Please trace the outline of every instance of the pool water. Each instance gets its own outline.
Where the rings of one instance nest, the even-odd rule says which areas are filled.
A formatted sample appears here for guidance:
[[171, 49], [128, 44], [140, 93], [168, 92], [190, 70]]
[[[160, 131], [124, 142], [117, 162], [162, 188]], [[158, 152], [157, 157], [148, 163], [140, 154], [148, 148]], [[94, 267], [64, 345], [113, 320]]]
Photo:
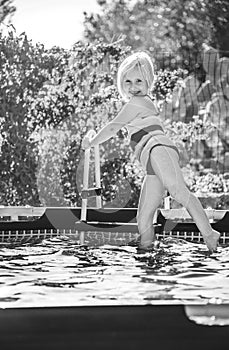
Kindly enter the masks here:
[[125, 305], [172, 304], [225, 304], [229, 303], [229, 247], [219, 247], [216, 253], [209, 255], [204, 244], [196, 244], [172, 238], [167, 238], [160, 242], [159, 248], [149, 253], [138, 253], [136, 246], [126, 246], [118, 247], [109, 245], [97, 247], [80, 247], [74, 240], [60, 237], [43, 241], [33, 245], [9, 246], [0, 246], [0, 308], [58, 306]]

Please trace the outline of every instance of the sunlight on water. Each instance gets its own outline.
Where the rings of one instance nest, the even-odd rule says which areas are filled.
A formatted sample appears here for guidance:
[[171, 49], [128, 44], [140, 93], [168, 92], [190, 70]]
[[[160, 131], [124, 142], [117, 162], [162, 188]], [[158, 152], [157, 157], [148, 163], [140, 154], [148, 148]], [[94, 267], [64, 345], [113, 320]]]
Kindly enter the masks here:
[[0, 308], [18, 307], [61, 306], [104, 305], [132, 305], [159, 304], [165, 303], [170, 304], [184, 304], [188, 305], [213, 303], [224, 304], [229, 303], [229, 247], [219, 247], [217, 252], [209, 256], [205, 246], [201, 244], [195, 244], [176, 239], [169, 238], [162, 241], [158, 249], [150, 253], [141, 254], [137, 252], [136, 247], [130, 246], [117, 247], [113, 246], [104, 246], [92, 248], [80, 247], [73, 240], [66, 239], [49, 239], [32, 246], [6, 247], [0, 247], [0, 264], [1, 268], [0, 279]]

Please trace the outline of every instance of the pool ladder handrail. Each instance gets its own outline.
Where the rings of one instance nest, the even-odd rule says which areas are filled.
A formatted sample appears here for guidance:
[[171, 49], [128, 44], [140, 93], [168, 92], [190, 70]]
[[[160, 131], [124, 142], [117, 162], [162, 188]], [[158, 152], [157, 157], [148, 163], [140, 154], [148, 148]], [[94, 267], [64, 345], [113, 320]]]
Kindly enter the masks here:
[[[84, 160], [83, 177], [83, 188], [81, 194], [82, 199], [81, 212], [80, 222], [87, 222], [87, 206], [88, 198], [95, 197], [96, 197], [96, 208], [98, 209], [102, 207], [101, 190], [102, 190], [101, 185], [100, 166], [100, 162], [99, 145], [95, 145], [95, 146], [89, 148], [85, 150]], [[91, 188], [89, 188], [89, 175], [90, 161], [91, 149], [94, 148], [94, 154], [95, 176], [95, 182], [96, 186]], [[92, 138], [97, 134], [94, 130], [90, 130], [86, 135], [87, 137]], [[80, 232], [80, 244], [84, 244], [84, 232]]]

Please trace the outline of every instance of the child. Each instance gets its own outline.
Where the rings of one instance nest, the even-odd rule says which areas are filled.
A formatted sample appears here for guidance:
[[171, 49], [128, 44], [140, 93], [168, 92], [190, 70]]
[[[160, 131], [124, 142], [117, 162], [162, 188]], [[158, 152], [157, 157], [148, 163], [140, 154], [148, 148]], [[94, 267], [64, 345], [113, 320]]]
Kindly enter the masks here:
[[82, 145], [84, 149], [100, 144], [112, 137], [124, 126], [128, 131], [130, 144], [137, 158], [140, 162], [146, 172], [141, 191], [137, 217], [137, 222], [140, 235], [140, 249], [145, 250], [149, 249], [155, 239], [153, 224], [153, 217], [156, 210], [162, 201], [166, 189], [174, 199], [185, 207], [191, 215], [203, 237], [208, 248], [211, 253], [216, 250], [220, 234], [212, 228], [204, 211], [199, 200], [189, 191], [185, 183], [182, 172], [179, 166], [179, 151], [170, 139], [165, 135], [162, 123], [156, 106], [148, 94], [152, 87], [154, 80], [154, 69], [153, 64], [149, 56], [144, 52], [137, 52], [126, 58], [119, 67], [117, 78], [118, 91], [126, 103], [116, 117], [104, 127], [91, 139], [86, 136], [83, 141]]

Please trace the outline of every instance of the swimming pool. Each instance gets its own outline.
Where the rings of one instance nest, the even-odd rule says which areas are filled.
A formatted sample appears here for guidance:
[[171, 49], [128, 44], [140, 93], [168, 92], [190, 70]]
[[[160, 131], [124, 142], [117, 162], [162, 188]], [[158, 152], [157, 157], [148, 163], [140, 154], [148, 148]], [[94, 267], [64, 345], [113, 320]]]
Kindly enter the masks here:
[[[224, 247], [210, 257], [204, 246], [170, 238], [164, 240], [157, 252], [137, 255], [135, 247], [104, 246], [93, 248], [80, 248], [70, 239], [53, 238], [31, 246], [27, 245], [13, 248], [1, 247], [1, 261], [0, 336], [2, 349], [13, 349], [20, 344], [21, 348], [30, 349], [61, 349], [64, 345], [69, 349], [112, 349], [136, 349], [140, 346], [149, 346], [153, 344], [161, 349], [168, 348], [179, 349], [194, 346], [199, 349], [204, 345], [211, 349], [215, 348], [226, 349], [225, 342], [228, 338], [229, 300], [228, 276], [229, 264], [229, 249]], [[203, 315], [204, 308], [210, 305], [223, 307], [224, 315], [216, 315], [212, 312]], [[201, 306], [198, 314], [195, 309]]]
[[151, 253], [139, 254], [135, 246], [119, 246], [105, 245], [97, 247], [80, 247], [76, 241], [70, 238], [60, 237], [42, 241], [34, 245], [17, 246], [13, 248], [5, 247], [0, 248], [0, 258], [1, 276], [0, 307], [4, 308], [17, 307], [39, 307], [106, 305], [188, 304], [193, 303], [203, 304], [217, 300], [216, 303], [229, 303], [229, 247], [219, 247], [218, 252], [209, 256], [205, 246], [201, 244], [196, 244], [170, 237], [161, 241], [160, 247]]
[[[97, 246], [81, 247], [73, 236], [60, 236], [51, 238], [37, 237], [37, 241], [20, 244], [16, 242], [3, 244], [0, 249], [1, 284], [0, 295], [0, 338], [6, 349], [19, 344], [24, 348], [38, 348], [59, 349], [66, 345], [68, 349], [83, 348], [117, 348], [133, 349], [141, 346], [154, 344], [161, 348], [166, 347], [183, 348], [191, 345], [199, 348], [203, 343], [210, 348], [222, 347], [228, 333], [229, 284], [228, 280], [229, 262], [229, 246], [220, 246], [217, 252], [210, 256], [202, 243], [191, 243], [185, 240], [169, 237], [162, 239], [159, 248], [150, 253], [138, 254], [135, 245], [115, 245], [103, 243]], [[216, 315], [208, 306], [220, 308], [227, 311]], [[21, 238], [19, 229], [17, 239]], [[203, 313], [206, 307], [208, 312]]]

